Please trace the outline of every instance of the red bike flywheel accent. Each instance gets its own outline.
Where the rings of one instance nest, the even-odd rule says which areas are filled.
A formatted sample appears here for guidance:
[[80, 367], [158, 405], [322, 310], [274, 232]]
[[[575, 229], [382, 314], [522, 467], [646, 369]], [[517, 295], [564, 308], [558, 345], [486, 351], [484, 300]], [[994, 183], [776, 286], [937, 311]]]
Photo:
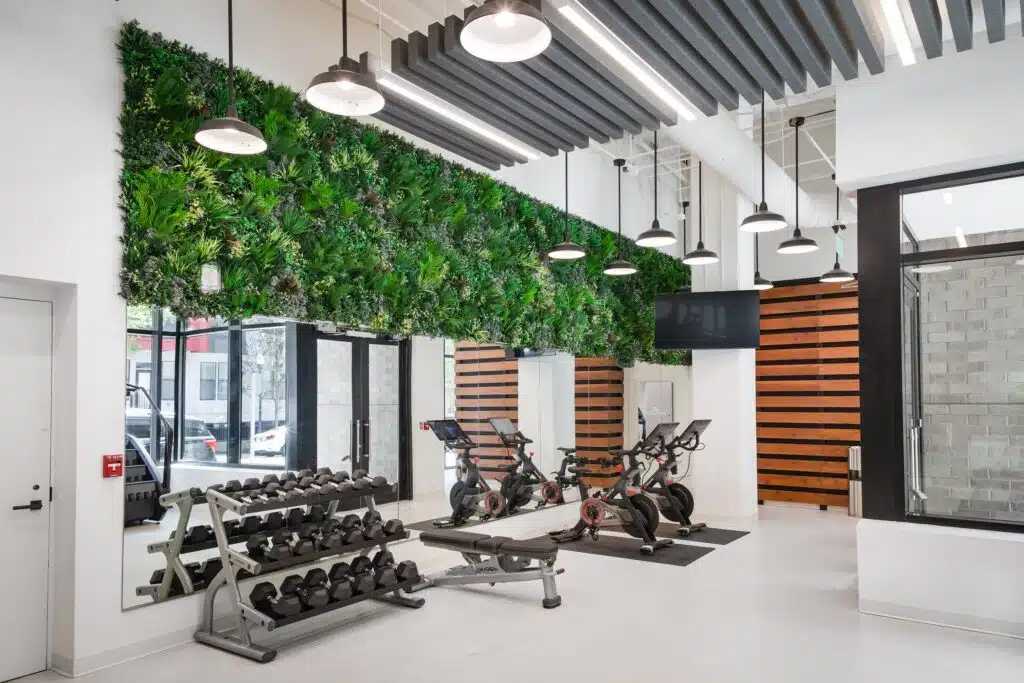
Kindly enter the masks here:
[[559, 502], [561, 495], [561, 489], [553, 482], [547, 481], [542, 484], [540, 490], [542, 499], [545, 503], [552, 504]]
[[592, 498], [588, 498], [581, 503], [580, 512], [580, 518], [583, 523], [590, 527], [597, 526], [604, 518], [604, 508], [598, 501]]
[[492, 515], [498, 515], [504, 510], [505, 504], [504, 499], [498, 491], [489, 491], [485, 494], [483, 502], [485, 510]]

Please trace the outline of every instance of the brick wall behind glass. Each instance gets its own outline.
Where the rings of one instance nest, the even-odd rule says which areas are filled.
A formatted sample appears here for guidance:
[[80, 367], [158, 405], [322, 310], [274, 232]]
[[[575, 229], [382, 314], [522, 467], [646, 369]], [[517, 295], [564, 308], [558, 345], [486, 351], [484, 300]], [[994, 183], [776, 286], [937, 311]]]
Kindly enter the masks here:
[[[921, 275], [923, 447], [923, 471], [928, 514], [1024, 522], [1024, 266], [1016, 256], [953, 263], [949, 272]], [[999, 241], [1024, 240], [1024, 231], [999, 234]]]

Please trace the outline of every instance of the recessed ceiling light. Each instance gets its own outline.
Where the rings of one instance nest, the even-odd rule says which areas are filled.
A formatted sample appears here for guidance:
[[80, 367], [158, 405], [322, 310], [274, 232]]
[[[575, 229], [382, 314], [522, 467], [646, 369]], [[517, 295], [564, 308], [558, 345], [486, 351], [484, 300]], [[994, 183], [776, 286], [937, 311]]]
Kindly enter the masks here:
[[896, 46], [901, 61], [904, 66], [912, 65], [917, 61], [910, 38], [899, 4], [899, 0], [881, 0], [882, 10], [889, 28], [889, 32]]
[[930, 274], [950, 271], [953, 267], [948, 264], [923, 264], [910, 268], [911, 272], [922, 274]]
[[402, 97], [411, 101], [505, 148], [530, 160], [536, 160], [540, 157], [535, 153], [506, 139], [462, 116], [450, 109], [443, 107], [426, 97], [421, 96], [410, 88], [401, 84], [395, 79], [393, 74], [387, 74], [378, 79], [380, 85]]
[[1022, 257], [1015, 262], [1016, 265], [1019, 265], [1024, 266], [1024, 257]]
[[687, 105], [681, 96], [677, 96], [656, 72], [638, 58], [633, 57], [627, 53], [627, 48], [618, 45], [599, 28], [600, 22], [584, 9], [571, 5], [566, 5], [559, 8], [560, 13], [621, 66], [627, 70], [649, 90], [685, 120], [692, 121], [697, 120], [692, 107]]
[[955, 229], [956, 239], [958, 244], [960, 248], [966, 248], [968, 245], [964, 232], [960, 226], [956, 226]]
[[943, 200], [946, 205], [952, 205], [953, 201], [953, 197], [951, 192], [945, 191], [942, 194]]

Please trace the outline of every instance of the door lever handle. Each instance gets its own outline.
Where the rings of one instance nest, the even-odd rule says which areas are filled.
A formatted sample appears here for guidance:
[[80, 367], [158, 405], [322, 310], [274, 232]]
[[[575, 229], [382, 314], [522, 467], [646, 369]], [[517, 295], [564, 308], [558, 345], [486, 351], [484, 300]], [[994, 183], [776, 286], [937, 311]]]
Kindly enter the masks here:
[[12, 509], [17, 511], [18, 510], [23, 510], [36, 511], [41, 510], [43, 506], [41, 500], [32, 500], [26, 505], [13, 506]]

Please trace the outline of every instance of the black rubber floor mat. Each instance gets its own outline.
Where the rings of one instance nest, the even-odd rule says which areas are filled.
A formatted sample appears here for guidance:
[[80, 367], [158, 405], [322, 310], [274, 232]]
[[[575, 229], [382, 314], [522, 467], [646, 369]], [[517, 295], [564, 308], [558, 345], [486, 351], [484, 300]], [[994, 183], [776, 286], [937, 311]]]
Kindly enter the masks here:
[[[410, 530], [423, 531], [433, 530], [439, 528], [434, 525], [435, 521], [447, 519], [447, 517], [438, 517], [440, 518], [430, 519], [413, 523], [405, 524], [405, 528]], [[456, 528], [459, 530], [463, 530], [492, 522], [508, 519], [508, 517], [500, 517], [482, 521], [474, 518]], [[511, 517], [517, 518], [537, 511], [539, 509], [531, 507], [518, 512]], [[549, 508], [540, 508], [543, 509], [551, 509]]]
[[653, 555], [645, 555], [640, 552], [641, 540], [630, 537], [615, 536], [603, 534], [596, 542], [588, 537], [578, 541], [558, 544], [561, 550], [590, 554], [676, 566], [686, 566], [712, 552], [714, 548], [692, 545], [677, 544], [657, 550]]
[[656, 530], [656, 536], [660, 538], [670, 538], [674, 540], [692, 541], [717, 545], [726, 545], [749, 534], [750, 532], [708, 527], [692, 533], [688, 536], [680, 536], [677, 532], [678, 524], [662, 522]]

